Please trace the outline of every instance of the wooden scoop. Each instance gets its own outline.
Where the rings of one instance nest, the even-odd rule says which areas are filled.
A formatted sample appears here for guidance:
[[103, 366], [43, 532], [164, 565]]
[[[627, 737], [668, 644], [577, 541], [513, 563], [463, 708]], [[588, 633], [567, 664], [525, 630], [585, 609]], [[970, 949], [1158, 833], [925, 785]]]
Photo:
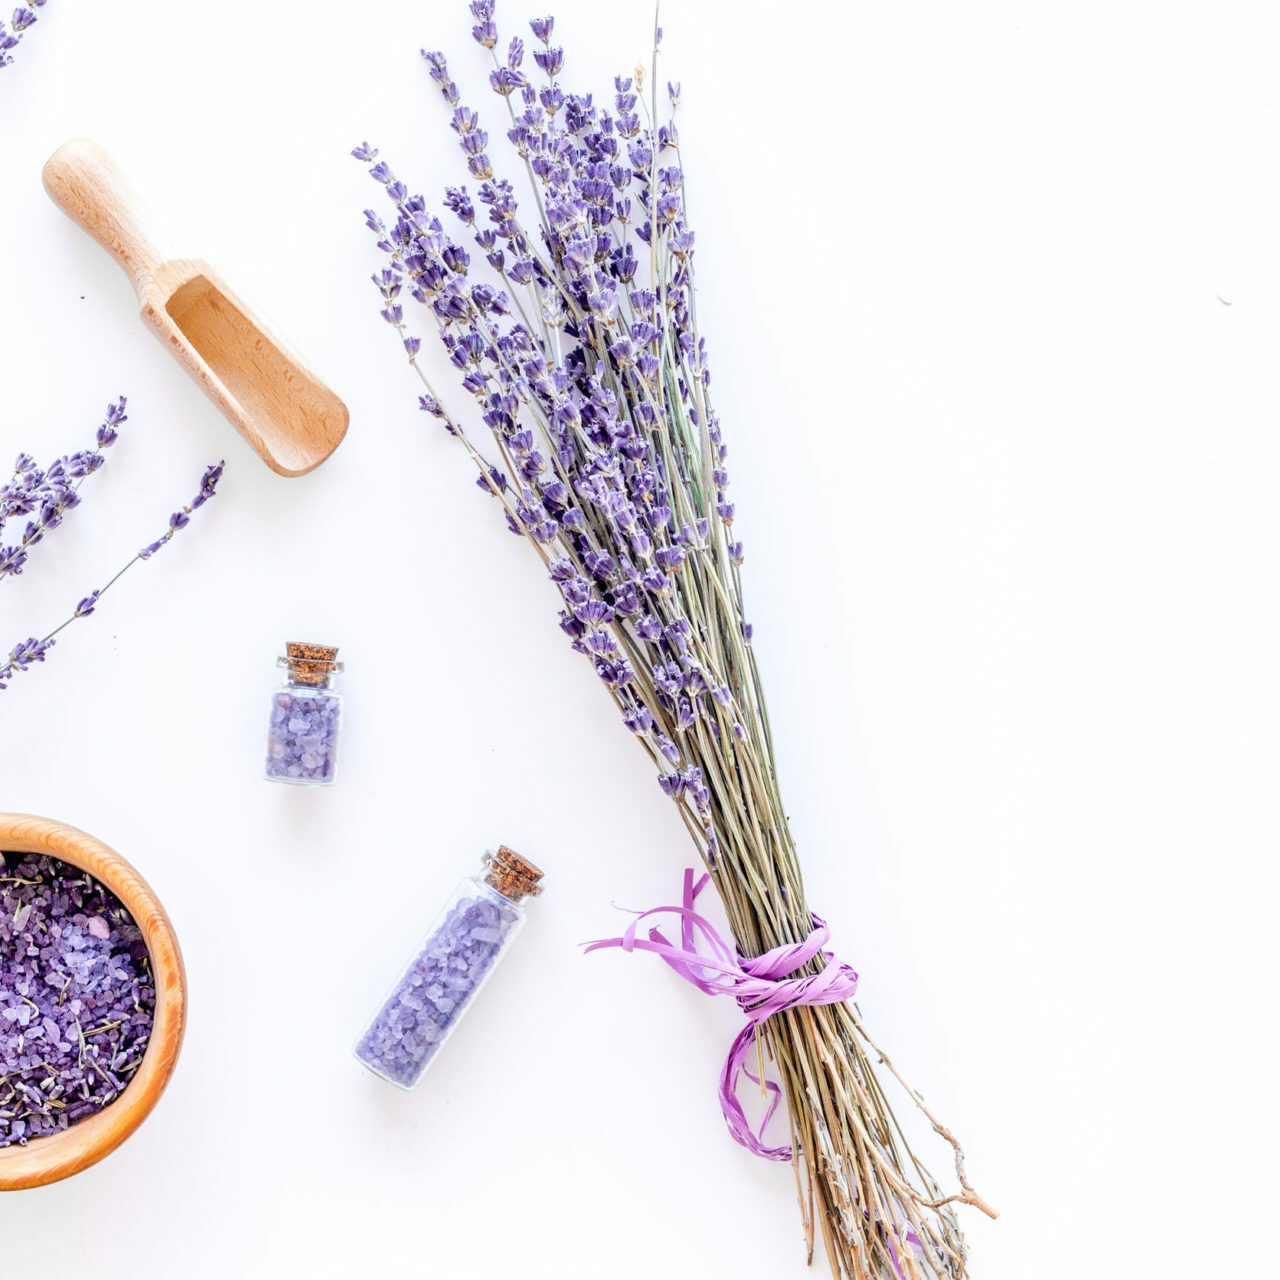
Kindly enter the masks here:
[[210, 266], [195, 259], [163, 259], [144, 223], [134, 191], [103, 149], [88, 139], [74, 139], [61, 146], [44, 165], [42, 181], [54, 202], [110, 252], [131, 276], [141, 304], [141, 315], [259, 456], [276, 472], [287, 477], [305, 474], [323, 462], [342, 440], [350, 419], [345, 405], [279, 340], [254, 317]]

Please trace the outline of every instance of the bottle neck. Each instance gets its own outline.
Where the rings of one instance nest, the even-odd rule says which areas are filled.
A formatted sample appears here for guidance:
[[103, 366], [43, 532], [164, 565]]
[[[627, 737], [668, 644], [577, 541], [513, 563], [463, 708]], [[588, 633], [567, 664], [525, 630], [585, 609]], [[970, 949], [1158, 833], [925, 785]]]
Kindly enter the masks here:
[[289, 689], [300, 692], [323, 693], [334, 693], [331, 680], [327, 678], [319, 680], [311, 678], [300, 678], [296, 673], [288, 671], [285, 678], [286, 685]]
[[479, 891], [499, 906], [516, 910], [523, 913], [527, 906], [528, 899], [524, 897], [506, 895], [492, 884], [487, 875], [474, 878]]

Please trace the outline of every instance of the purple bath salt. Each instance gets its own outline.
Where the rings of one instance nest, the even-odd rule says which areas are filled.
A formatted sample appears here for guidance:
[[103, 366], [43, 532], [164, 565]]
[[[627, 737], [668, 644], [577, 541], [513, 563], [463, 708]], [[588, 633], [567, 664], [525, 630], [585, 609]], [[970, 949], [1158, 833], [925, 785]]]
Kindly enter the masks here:
[[542, 871], [503, 845], [496, 854], [485, 854], [483, 875], [463, 880], [449, 900], [430, 933], [356, 1046], [356, 1057], [373, 1072], [406, 1090], [415, 1086], [525, 922], [526, 899], [540, 892]]
[[142, 1061], [154, 1020], [155, 988], [145, 941], [124, 905], [107, 889], [78, 868], [41, 854], [0, 853], [0, 1148], [53, 1134], [103, 1109], [123, 1091]]
[[335, 781], [342, 708], [342, 697], [328, 688], [333, 674], [343, 668], [335, 659], [337, 648], [291, 641], [286, 647], [286, 655], [277, 661], [287, 669], [286, 683], [272, 694], [268, 726], [265, 776], [270, 780], [308, 785], [324, 785]]

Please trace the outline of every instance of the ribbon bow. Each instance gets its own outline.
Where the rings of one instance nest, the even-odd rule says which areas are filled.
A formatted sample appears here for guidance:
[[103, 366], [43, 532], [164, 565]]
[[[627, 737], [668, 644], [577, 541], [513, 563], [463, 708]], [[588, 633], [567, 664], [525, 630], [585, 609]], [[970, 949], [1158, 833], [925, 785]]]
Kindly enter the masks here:
[[[747, 1018], [747, 1024], [734, 1040], [720, 1075], [718, 1096], [733, 1139], [759, 1157], [786, 1162], [793, 1156], [790, 1147], [767, 1147], [762, 1137], [781, 1100], [781, 1087], [772, 1080], [763, 1083], [770, 1097], [767, 1111], [758, 1131], [753, 1131], [736, 1096], [737, 1081], [743, 1073], [758, 1086], [762, 1081], [746, 1063], [759, 1026], [774, 1014], [802, 1005], [816, 1006], [842, 1002], [855, 996], [858, 974], [824, 949], [830, 932], [824, 920], [814, 914], [814, 930], [801, 942], [779, 946], [757, 957], [742, 957], [693, 906], [710, 877], [705, 874], [695, 882], [693, 869], [685, 869], [682, 905], [653, 908], [637, 915], [621, 937], [591, 942], [585, 952], [609, 947], [653, 952], [686, 980], [708, 995], [732, 994]], [[656, 926], [649, 929], [647, 941], [636, 936], [642, 920], [659, 915], [674, 915], [680, 918], [681, 946], [674, 946]], [[827, 963], [820, 973], [790, 977], [821, 954]]]

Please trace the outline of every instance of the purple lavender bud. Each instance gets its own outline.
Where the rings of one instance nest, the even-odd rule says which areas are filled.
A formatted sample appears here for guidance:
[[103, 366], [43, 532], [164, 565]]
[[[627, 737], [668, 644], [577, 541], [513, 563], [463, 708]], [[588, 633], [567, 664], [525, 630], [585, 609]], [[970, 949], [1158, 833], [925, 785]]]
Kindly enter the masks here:
[[[548, 78], [552, 78], [559, 74], [564, 64], [564, 49], [559, 47], [535, 50], [533, 55], [536, 65], [545, 73]], [[550, 110], [550, 103], [543, 103], [547, 105]], [[548, 93], [544, 89], [544, 94]]]
[[571, 637], [577, 639], [586, 634], [586, 626], [566, 611], [561, 611], [559, 615], [559, 623], [561, 630]]
[[573, 613], [582, 622], [591, 627], [606, 625], [614, 619], [614, 610], [604, 602], [599, 600], [592, 600], [580, 606], [575, 606]]
[[47, 653], [57, 641], [53, 639], [41, 640], [31, 636], [26, 641], [20, 642], [8, 654], [10, 664], [19, 671], [26, 671], [33, 662], [44, 662]]
[[623, 688], [635, 679], [635, 672], [628, 660], [624, 657], [609, 658], [603, 657], [597, 657], [594, 663], [597, 673], [604, 682], [612, 688]]
[[646, 590], [657, 596], [662, 597], [669, 594], [671, 586], [669, 578], [660, 569], [652, 568], [643, 572], [641, 580]]
[[128, 419], [125, 411], [127, 402], [126, 397], [122, 395], [118, 401], [109, 405], [104, 420], [97, 433], [97, 444], [99, 449], [109, 447], [118, 437], [118, 427]]
[[456, 86], [450, 79], [446, 62], [444, 55], [438, 51], [429, 51], [424, 49], [419, 52], [428, 65], [431, 78], [437, 83], [446, 101], [451, 105], [456, 105], [458, 96]]
[[683, 687], [684, 680], [683, 671], [677, 663], [673, 662], [655, 664], [652, 674], [653, 682], [661, 691], [672, 697], [678, 694]]
[[505, 67], [496, 68], [490, 75], [489, 80], [491, 86], [495, 92], [504, 97], [510, 96], [515, 90], [524, 87], [528, 82], [523, 72]]
[[445, 205], [465, 224], [469, 225], [474, 222], [475, 214], [474, 206], [465, 187], [447, 189]]
[[540, 19], [531, 19], [529, 25], [534, 36], [544, 44], [548, 44], [552, 36], [555, 20], [553, 16], [548, 16]]
[[215, 493], [217, 485], [223, 474], [225, 463], [221, 460], [218, 464], [214, 464], [207, 467], [201, 478], [199, 491], [190, 504], [190, 509], [194, 511], [210, 499]]
[[485, 130], [476, 128], [462, 133], [460, 137], [460, 147], [464, 154], [470, 157], [478, 156], [485, 151], [488, 141], [488, 135]]
[[623, 715], [624, 723], [633, 733], [640, 734], [646, 733], [652, 728], [653, 722], [652, 714], [646, 706], [640, 704], [627, 708]]
[[497, 29], [493, 20], [494, 0], [472, 0], [470, 7], [471, 14], [476, 20], [476, 24], [472, 29], [473, 38], [484, 47], [491, 49], [497, 44]]
[[591, 631], [584, 639], [584, 647], [589, 654], [611, 658], [617, 657], [619, 650], [619, 644], [611, 631], [604, 630], [600, 631]]

